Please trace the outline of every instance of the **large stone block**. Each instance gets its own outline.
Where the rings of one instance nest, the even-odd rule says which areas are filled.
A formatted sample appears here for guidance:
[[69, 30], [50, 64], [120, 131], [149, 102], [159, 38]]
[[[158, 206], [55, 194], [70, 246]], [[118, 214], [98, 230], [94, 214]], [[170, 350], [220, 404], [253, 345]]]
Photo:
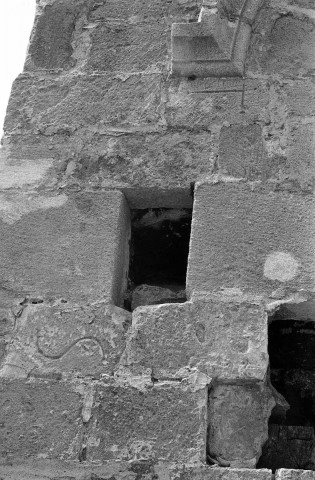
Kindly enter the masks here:
[[157, 383], [142, 391], [133, 387], [131, 377], [129, 386], [101, 385], [97, 388], [86, 444], [87, 457], [90, 461], [121, 460], [136, 461], [145, 460], [164, 461], [190, 463], [197, 463], [205, 462], [206, 450], [206, 424], [207, 386], [203, 384], [192, 387], [175, 382]]
[[162, 126], [160, 113], [158, 107], [160, 103], [161, 75], [156, 73], [145, 75], [109, 75], [71, 76], [50, 78], [34, 77], [27, 74], [20, 75], [14, 83], [9, 102], [4, 128], [6, 133], [42, 133], [48, 136], [61, 133], [70, 135], [80, 128], [89, 129], [95, 134], [125, 134], [148, 129], [153, 131]]
[[126, 349], [122, 361], [127, 365], [141, 365], [152, 370], [153, 377], [158, 379], [169, 378], [184, 378], [191, 370], [202, 372], [210, 377], [227, 380], [244, 379], [263, 379], [266, 374], [268, 364], [267, 345], [267, 317], [261, 306], [243, 303], [236, 300], [232, 303], [216, 301], [210, 298], [203, 301], [197, 301], [180, 304], [168, 304], [156, 306], [140, 307], [133, 312], [132, 326], [128, 333]]
[[36, 377], [60, 377], [64, 375], [98, 376], [102, 374], [112, 375], [115, 367], [125, 347], [125, 333], [131, 320], [131, 314], [123, 309], [109, 305], [99, 304], [86, 307], [74, 308], [68, 306], [48, 307], [44, 305], [28, 305], [18, 317], [14, 332], [10, 338], [7, 354], [3, 362], [0, 372], [0, 376], [20, 378], [29, 376]]
[[77, 459], [78, 457], [82, 432], [80, 395], [64, 383], [52, 381], [34, 381], [27, 382], [18, 380], [10, 381], [2, 379], [0, 383], [0, 459], [11, 459], [23, 457]]
[[[40, 135], [14, 136], [6, 146], [6, 157], [0, 172], [0, 186], [7, 188], [34, 185], [44, 188], [53, 185], [68, 186], [74, 188], [85, 188], [87, 182], [90, 187], [117, 188], [126, 191], [131, 204], [135, 204], [134, 199], [137, 198], [137, 208], [162, 207], [171, 207], [175, 204], [179, 208], [186, 207], [188, 198], [190, 207], [192, 203], [191, 192], [191, 183], [210, 173], [211, 165], [210, 158], [212, 150], [210, 132], [170, 131], [149, 133], [145, 136], [139, 133], [117, 136], [112, 132], [108, 135], [97, 135], [86, 130], [70, 136], [60, 134], [47, 137]], [[174, 202], [174, 196], [181, 198]]]
[[209, 407], [208, 416], [209, 420], [208, 445], [210, 456], [215, 458], [219, 457], [228, 462], [233, 467], [255, 468], [257, 462], [261, 454], [261, 450], [264, 443], [268, 437], [268, 421], [272, 408], [276, 405], [269, 388], [262, 384], [246, 384], [244, 385], [219, 385], [215, 386], [210, 390], [209, 399]]
[[111, 192], [78, 194], [69, 196], [62, 194], [58, 196], [30, 195], [19, 193], [8, 193], [2, 195], [0, 207], [0, 239], [1, 244], [0, 259], [0, 269], [3, 286], [8, 290], [16, 292], [16, 296], [65, 300], [80, 304], [102, 299], [121, 305], [123, 292], [125, 285], [125, 271], [128, 261], [127, 247], [129, 227], [129, 211], [123, 193], [116, 191]]
[[187, 284], [190, 294], [230, 289], [237, 289], [238, 294], [247, 293], [270, 296], [280, 285], [297, 292], [301, 289], [313, 291], [315, 275], [314, 252], [314, 244], [313, 240], [315, 232], [314, 209], [314, 200], [312, 195], [297, 195], [264, 191], [259, 187], [255, 187], [238, 182], [216, 182], [215, 178], [212, 183], [204, 183], [196, 188], [187, 276]]

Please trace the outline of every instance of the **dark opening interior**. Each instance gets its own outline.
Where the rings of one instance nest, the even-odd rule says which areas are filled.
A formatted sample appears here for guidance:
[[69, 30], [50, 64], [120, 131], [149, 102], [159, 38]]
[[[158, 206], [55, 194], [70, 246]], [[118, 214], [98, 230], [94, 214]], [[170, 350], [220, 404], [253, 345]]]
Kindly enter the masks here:
[[187, 263], [188, 258], [192, 213], [191, 209], [154, 208], [150, 209], [132, 210], [129, 279], [129, 286], [125, 306], [133, 310], [136, 306], [143, 305], [176, 302], [182, 302], [186, 300], [185, 292]]
[[315, 470], [315, 444], [314, 437], [315, 415], [315, 325], [314, 318], [303, 315], [299, 319], [294, 309], [283, 306], [271, 317], [268, 330], [268, 347], [270, 363], [270, 380], [272, 385], [279, 393], [279, 399], [271, 414], [269, 421], [269, 437], [262, 450], [262, 454], [256, 468], [270, 468], [274, 471], [279, 468]]

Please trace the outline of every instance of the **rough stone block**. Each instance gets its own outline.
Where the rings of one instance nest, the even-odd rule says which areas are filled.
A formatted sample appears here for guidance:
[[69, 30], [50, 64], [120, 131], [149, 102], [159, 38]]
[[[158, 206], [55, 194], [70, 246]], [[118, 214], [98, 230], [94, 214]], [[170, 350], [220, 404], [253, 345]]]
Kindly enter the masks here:
[[81, 427], [81, 407], [79, 394], [64, 383], [51, 381], [26, 382], [18, 380], [10, 381], [1, 379], [0, 387], [0, 459], [11, 459], [23, 457], [77, 459], [82, 432]]
[[69, 76], [45, 79], [31, 76], [26, 74], [20, 75], [14, 83], [9, 102], [4, 128], [6, 133], [38, 133], [42, 133], [47, 136], [62, 133], [69, 136], [79, 128], [90, 129], [92, 133], [107, 134], [131, 133], [138, 130], [155, 129], [161, 118], [158, 107], [160, 103], [161, 75], [156, 73], [144, 75], [91, 75]]
[[[132, 15], [127, 19], [118, 24], [116, 19], [99, 22], [91, 35], [91, 48], [88, 59], [87, 68], [96, 71], [102, 71], [137, 72], [147, 70], [159, 70], [167, 61], [167, 33], [169, 33], [164, 21], [156, 21], [156, 19], [150, 17], [144, 20], [139, 19], [137, 15]], [[148, 3], [144, 8], [147, 10]]]
[[90, 461], [121, 460], [133, 461], [152, 460], [156, 463], [160, 461], [191, 462], [205, 462], [206, 412], [208, 386], [203, 384], [193, 388], [175, 382], [157, 383], [145, 390], [139, 390], [133, 386], [131, 377], [129, 386], [104, 385], [97, 388], [87, 439], [87, 457]]
[[315, 476], [315, 472], [310, 470], [292, 469], [287, 469], [284, 468], [276, 470], [275, 477], [276, 480], [314, 480]]
[[0, 269], [2, 282], [6, 289], [15, 291], [17, 296], [65, 300], [80, 304], [103, 299], [121, 305], [123, 291], [125, 284], [125, 269], [128, 262], [126, 246], [128, 241], [129, 223], [129, 210], [122, 192], [113, 191], [101, 193], [86, 193], [69, 196], [62, 194], [58, 196], [30, 195], [19, 193], [2, 194], [0, 208], [0, 239], [1, 244], [0, 259]]
[[264, 443], [268, 437], [268, 421], [272, 408], [276, 405], [269, 388], [262, 384], [246, 384], [244, 385], [219, 385], [215, 386], [210, 390], [209, 399], [209, 409], [208, 414], [209, 422], [208, 441], [210, 456], [215, 458], [219, 457], [230, 463], [231, 467], [240, 467], [255, 468], [257, 462], [261, 454], [261, 450]]
[[214, 179], [212, 183], [203, 184], [196, 188], [187, 276], [187, 284], [190, 294], [217, 291], [221, 289], [237, 289], [238, 294], [247, 293], [270, 296], [280, 285], [293, 290], [303, 289], [313, 291], [315, 275], [313, 258], [314, 250], [312, 239], [315, 233], [314, 208], [314, 201], [312, 196], [270, 192], [241, 183], [223, 183]]
[[266, 374], [268, 364], [267, 345], [267, 316], [260, 305], [252, 305], [236, 301], [232, 303], [216, 301], [209, 299], [202, 301], [197, 301], [180, 304], [169, 304], [146, 307], [140, 307], [133, 312], [132, 326], [128, 333], [126, 349], [122, 361], [127, 365], [141, 365], [152, 370], [153, 377], [158, 379], [169, 378], [182, 378], [188, 375], [190, 371], [202, 372], [210, 377], [227, 380], [244, 379], [263, 379]]
[[212, 468], [208, 466], [196, 468], [186, 468], [181, 472], [177, 478], [181, 480], [272, 480], [272, 474], [271, 470], [263, 469], [258, 470], [254, 469], [228, 468], [217, 468], [219, 467]]
[[87, 307], [71, 308], [71, 306], [51, 307], [44, 305], [28, 305], [17, 319], [15, 331], [10, 340], [10, 344], [0, 372], [1, 377], [25, 377], [29, 375], [37, 377], [56, 377], [64, 375], [86, 375], [95, 376], [103, 374], [112, 375], [115, 367], [125, 347], [125, 333], [131, 320], [131, 314], [123, 309], [109, 305], [101, 304]]

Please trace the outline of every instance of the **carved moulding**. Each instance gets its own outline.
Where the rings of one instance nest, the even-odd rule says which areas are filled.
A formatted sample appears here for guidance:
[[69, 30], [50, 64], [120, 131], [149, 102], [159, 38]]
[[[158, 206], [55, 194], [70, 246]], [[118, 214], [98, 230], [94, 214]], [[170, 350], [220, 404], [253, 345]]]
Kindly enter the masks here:
[[244, 66], [252, 28], [256, 15], [265, 0], [220, 0], [216, 1], [204, 0], [199, 17], [198, 22], [192, 23], [173, 23], [172, 28], [172, 75], [180, 76], [207, 77], [242, 77], [244, 73]]

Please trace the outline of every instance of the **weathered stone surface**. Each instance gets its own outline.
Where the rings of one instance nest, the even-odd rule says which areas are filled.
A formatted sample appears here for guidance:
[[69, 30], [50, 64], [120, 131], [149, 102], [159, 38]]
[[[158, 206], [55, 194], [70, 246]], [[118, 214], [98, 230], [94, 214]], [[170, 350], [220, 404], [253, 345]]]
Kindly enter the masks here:
[[271, 480], [271, 470], [262, 469], [258, 470], [247, 469], [213, 468], [208, 466], [200, 467], [186, 467], [182, 468], [173, 464], [162, 462], [155, 464], [149, 461], [131, 462], [122, 462], [108, 461], [104, 462], [102, 466], [98, 465], [94, 465], [84, 462], [77, 464], [68, 461], [40, 460], [29, 460], [21, 462], [16, 461], [14, 466], [7, 464], [0, 464], [0, 472], [4, 480], [43, 480], [139, 480], [192, 480]]
[[[215, 135], [220, 132], [223, 122], [242, 124], [246, 123], [250, 124], [258, 120], [264, 121], [268, 113], [269, 95], [269, 88], [267, 82], [263, 80], [249, 79], [244, 80], [235, 78], [227, 79], [199, 78], [195, 80], [183, 79], [173, 79], [167, 84], [165, 110], [165, 120], [170, 127], [181, 126], [187, 128], [207, 128]], [[219, 140], [214, 135], [214, 144]]]
[[271, 75], [278, 74], [290, 77], [298, 77], [306, 75], [311, 72], [314, 67], [315, 62], [313, 51], [315, 41], [314, 24], [314, 4], [304, 4], [298, 1], [286, 2], [270, 1], [265, 3], [265, 8], [262, 8], [256, 19], [256, 23], [257, 27], [251, 41], [250, 53], [248, 58], [249, 70]]
[[38, 460], [30, 459], [22, 461], [18, 458], [13, 465], [10, 462], [2, 463], [0, 459], [0, 472], [2, 480], [94, 480], [110, 479], [121, 480], [125, 479], [135, 480], [137, 474], [131, 470], [130, 465], [126, 462], [108, 462], [102, 466], [98, 465], [92, 465], [85, 462], [73, 462], [61, 460]]
[[55, 2], [49, 5], [44, 6], [41, 13], [38, 17], [33, 32], [32, 40], [29, 48], [27, 66], [29, 69], [38, 68], [51, 69], [68, 68], [75, 65], [71, 58], [73, 51], [71, 43], [75, 27], [75, 22], [78, 12], [74, 7], [74, 2], [64, 2]]
[[11, 459], [24, 457], [47, 458], [74, 459], [78, 458], [81, 435], [81, 408], [80, 395], [67, 385], [57, 381], [31, 381], [27, 382], [18, 380], [9, 381], [2, 379], [0, 383], [0, 458], [5, 459]]
[[223, 183], [214, 179], [213, 183], [201, 185], [196, 189], [187, 277], [188, 288], [191, 293], [216, 291], [222, 289], [237, 288], [239, 292], [270, 295], [275, 288], [284, 285], [292, 290], [304, 289], [313, 291], [315, 275], [313, 258], [314, 250], [312, 242], [308, 239], [313, 238], [315, 225], [314, 218], [314, 202], [312, 196], [291, 195], [284, 193], [263, 192], [240, 183]]
[[262, 446], [268, 437], [268, 421], [272, 408], [276, 405], [269, 388], [262, 384], [245, 384], [243, 385], [219, 385], [215, 386], [210, 390], [209, 401], [209, 447], [210, 456], [219, 457], [229, 462], [232, 467], [241, 467], [254, 468], [261, 453]]
[[[179, 208], [187, 206], [187, 197], [191, 205], [190, 184], [211, 172], [211, 148], [209, 132], [174, 131], [170, 130], [164, 133], [132, 134], [101, 134], [85, 131], [79, 132], [70, 137], [66, 135], [54, 135], [48, 138], [43, 135], [19, 136], [15, 137], [14, 145], [6, 144], [0, 184], [4, 188], [36, 186], [43, 188], [50, 188], [52, 184], [62, 189], [66, 187], [85, 189], [87, 185], [96, 188], [117, 188], [127, 191], [128, 197], [143, 199], [142, 207], [163, 206], [171, 207], [175, 204]], [[184, 190], [184, 204], [181, 197], [176, 200], [173, 194], [177, 189]], [[20, 169], [24, 174], [22, 178], [17, 175]], [[164, 190], [169, 190], [164, 197], [167, 203], [163, 199]]]
[[100, 304], [87, 307], [72, 308], [68, 306], [48, 307], [44, 305], [28, 305], [20, 315], [16, 322], [14, 335], [13, 333], [0, 372], [0, 376], [5, 377], [21, 378], [29, 376], [42, 377], [57, 377], [73, 375], [89, 375], [96, 376], [102, 374], [111, 375], [125, 347], [125, 333], [131, 321], [131, 314], [123, 309], [109, 305]]
[[[314, 297], [314, 173], [313, 136], [314, 90], [311, 76], [314, 65], [314, 9], [313, 0], [155, 0], [39, 0], [24, 73], [15, 82], [9, 104], [0, 163], [0, 391], [0, 478], [7, 480], [187, 480], [271, 480], [271, 470], [235, 469], [206, 465], [206, 459], [254, 468], [265, 439], [270, 408], [281, 396], [264, 385], [268, 377], [267, 316], [285, 302], [291, 321], [312, 319], [313, 310], [298, 307]], [[125, 293], [129, 246], [129, 208], [191, 208], [196, 183], [187, 283], [188, 303], [139, 307], [131, 314], [120, 309]], [[180, 23], [182, 31], [194, 30], [202, 7], [218, 19], [213, 37], [225, 54], [240, 34], [245, 48], [250, 34], [250, 49], [244, 48], [237, 60], [243, 62], [247, 52], [244, 78], [194, 78], [171, 77], [171, 25]], [[208, 54], [207, 40], [197, 54]], [[291, 471], [287, 476], [310, 476]], [[240, 29], [235, 25], [242, 14]]]
[[271, 480], [272, 476], [271, 470], [263, 469], [257, 470], [253, 469], [229, 468], [219, 468], [217, 467], [213, 468], [204, 466], [206, 467], [192, 468], [185, 468], [178, 478], [181, 480], [229, 480]]
[[242, 379], [263, 379], [266, 374], [268, 364], [267, 347], [267, 316], [261, 306], [235, 301], [231, 303], [208, 298], [203, 300], [178, 304], [170, 304], [147, 307], [140, 307], [133, 313], [132, 326], [128, 333], [126, 349], [122, 361], [126, 365], [141, 365], [147, 368], [152, 368], [154, 378], [182, 378], [187, 376], [187, 372], [196, 370], [206, 374], [211, 377], [227, 380]]
[[122, 193], [113, 191], [96, 194], [85, 194], [49, 196], [15, 193], [2, 194], [0, 206], [0, 239], [1, 245], [0, 260], [1, 284], [7, 289], [15, 291], [17, 296], [65, 300], [81, 304], [102, 299], [112, 301], [121, 304], [125, 278], [125, 270], [128, 259], [126, 249], [129, 227], [129, 211]]
[[314, 471], [309, 470], [287, 469], [282, 468], [278, 470], [277, 470], [275, 476], [276, 480], [313, 480], [315, 476], [315, 475]]
[[251, 125], [240, 125], [225, 127], [222, 128], [220, 134], [219, 159], [219, 168], [224, 174], [240, 178], [246, 178], [250, 180], [266, 179], [274, 176], [280, 166], [268, 159], [266, 150], [264, 144], [261, 127], [255, 123]]
[[112, 385], [101, 385], [97, 388], [94, 405], [86, 442], [88, 459], [102, 461], [114, 459], [119, 460], [138, 461], [142, 460], [167, 461], [190, 463], [197, 463], [205, 462], [206, 448], [205, 440], [206, 432], [207, 385], [203, 383], [199, 385], [182, 385], [177, 382], [155, 383], [152, 387], [144, 390]]
[[153, 73], [127, 77], [107, 74], [103, 75], [77, 76], [45, 78], [31, 76], [24, 74], [17, 78], [13, 86], [12, 96], [4, 127], [6, 132], [19, 133], [25, 133], [29, 132], [42, 133], [47, 136], [64, 132], [71, 134], [78, 129], [84, 127], [101, 135], [111, 133], [131, 133], [149, 125], [149, 130], [159, 123], [161, 116], [158, 109], [160, 97], [161, 75]]

